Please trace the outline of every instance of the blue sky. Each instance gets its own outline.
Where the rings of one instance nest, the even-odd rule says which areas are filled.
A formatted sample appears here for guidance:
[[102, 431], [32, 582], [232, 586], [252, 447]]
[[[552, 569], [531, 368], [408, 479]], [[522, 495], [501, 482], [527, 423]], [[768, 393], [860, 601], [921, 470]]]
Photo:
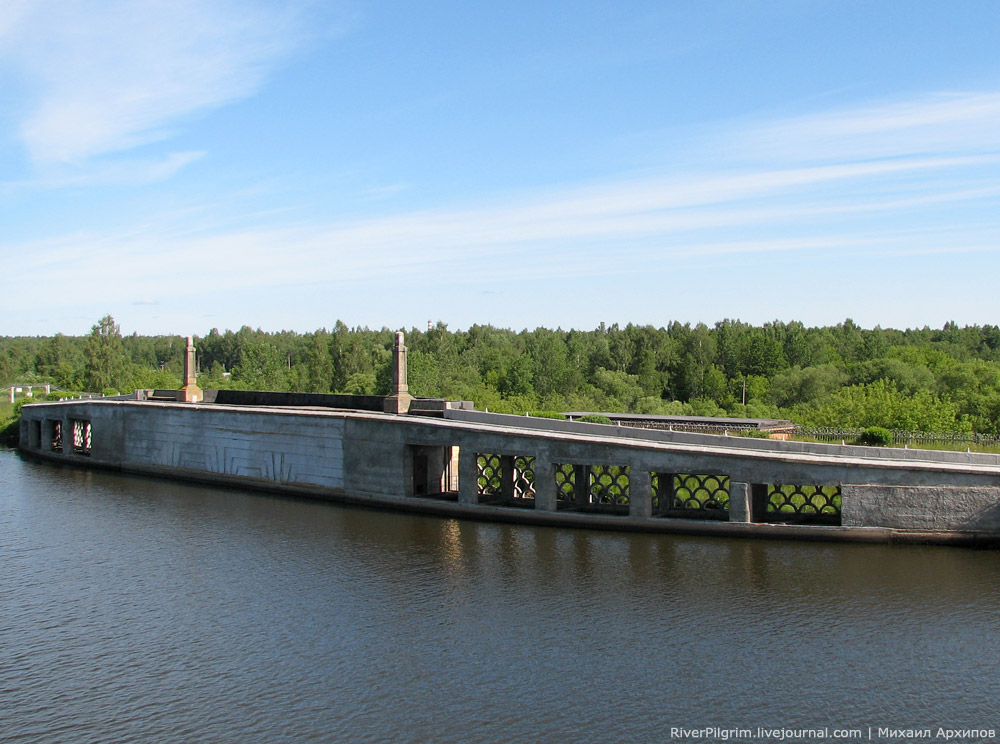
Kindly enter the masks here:
[[211, 327], [310, 331], [342, 320], [352, 326], [406, 328], [441, 321], [456, 329], [478, 323], [520, 328], [636, 323], [797, 320], [820, 326], [852, 318], [864, 327], [1000, 323], [1000, 164], [1000, 2], [903, 2], [800, 0], [672, 2], [402, 2], [203, 0], [3, 0], [0, 9], [0, 335], [86, 333], [102, 314], [112, 313], [125, 333], [206, 333]]

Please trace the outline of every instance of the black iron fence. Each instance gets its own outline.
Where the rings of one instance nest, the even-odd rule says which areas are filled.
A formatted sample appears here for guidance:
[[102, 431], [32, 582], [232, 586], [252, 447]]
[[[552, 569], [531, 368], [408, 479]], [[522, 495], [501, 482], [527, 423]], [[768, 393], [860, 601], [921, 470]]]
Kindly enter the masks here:
[[[891, 430], [893, 445], [900, 446], [908, 444], [933, 445], [967, 445], [1000, 446], [1000, 436], [965, 432], [927, 432], [903, 430]], [[856, 441], [864, 430], [860, 428], [815, 427], [798, 427], [795, 431], [795, 438], [803, 437], [823, 442], [848, 443]]]

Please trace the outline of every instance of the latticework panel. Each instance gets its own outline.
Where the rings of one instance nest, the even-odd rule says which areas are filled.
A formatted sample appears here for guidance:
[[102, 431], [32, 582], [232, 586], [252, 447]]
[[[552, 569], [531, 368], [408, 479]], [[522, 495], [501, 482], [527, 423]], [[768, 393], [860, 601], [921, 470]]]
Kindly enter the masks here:
[[652, 477], [653, 513], [674, 518], [682, 518], [724, 520], [728, 518], [730, 480], [728, 476], [719, 474], [674, 474], [653, 472]]
[[513, 485], [513, 495], [515, 499], [522, 500], [533, 500], [535, 495], [534, 478], [535, 478], [534, 469], [535, 458], [531, 456], [518, 456], [514, 458]]
[[499, 455], [487, 454], [477, 454], [477, 475], [478, 491], [480, 495], [499, 496], [502, 492], [502, 476], [501, 459]]
[[675, 512], [710, 512], [727, 513], [729, 505], [729, 476], [717, 474], [684, 474], [652, 473], [653, 510], [660, 513]]
[[628, 466], [596, 465], [590, 467], [589, 482], [589, 504], [629, 505], [629, 496], [630, 476]]
[[840, 486], [794, 485], [782, 485], [774, 484], [768, 486], [765, 520], [770, 521], [816, 521], [834, 523], [839, 523], [841, 516], [841, 507], [842, 503]]
[[573, 465], [568, 463], [555, 465], [555, 476], [558, 502], [573, 502], [575, 497], [576, 483], [576, 471]]
[[718, 510], [726, 511], [729, 507], [729, 477], [724, 475], [710, 474], [679, 474], [674, 476], [674, 487], [670, 507], [676, 509], [695, 509]]

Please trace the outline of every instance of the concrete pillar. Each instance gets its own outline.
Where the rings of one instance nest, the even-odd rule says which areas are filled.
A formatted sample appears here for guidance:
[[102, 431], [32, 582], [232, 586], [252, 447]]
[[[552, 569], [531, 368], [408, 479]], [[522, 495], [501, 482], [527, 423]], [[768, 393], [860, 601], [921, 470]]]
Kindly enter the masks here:
[[67, 417], [63, 417], [61, 424], [62, 448], [63, 455], [69, 455], [73, 454], [73, 432], [72, 421]]
[[574, 465], [574, 504], [579, 508], [588, 506], [590, 502], [590, 465]]
[[416, 496], [414, 484], [414, 447], [405, 447], [403, 453], [403, 495], [407, 497], [411, 497]]
[[186, 340], [186, 346], [184, 364], [184, 370], [185, 384], [179, 392], [178, 401], [198, 403], [204, 399], [203, 391], [196, 385], [196, 366], [195, 347], [193, 341], [193, 337], [188, 336]]
[[534, 469], [535, 509], [555, 512], [557, 509], [557, 492], [555, 476], [555, 465], [547, 454], [536, 454]]
[[756, 483], [751, 485], [751, 521], [756, 522], [761, 522], [765, 521], [767, 507], [769, 499], [768, 494], [768, 484], [760, 484]]
[[765, 517], [767, 502], [767, 484], [750, 484], [730, 479], [729, 521], [736, 522], [763, 522]]
[[477, 453], [467, 446], [461, 446], [459, 453], [459, 502], [467, 504], [475, 504], [479, 502], [478, 480]]
[[515, 498], [514, 488], [515, 480], [515, 474], [514, 469], [515, 457], [511, 455], [500, 455], [501, 469], [501, 499], [503, 504], [510, 504], [514, 502]]
[[447, 469], [447, 462], [450, 461], [450, 448], [437, 448], [431, 447], [427, 449], [428, 467], [428, 494], [442, 493], [446, 490], [445, 481], [445, 476]]
[[657, 512], [661, 513], [665, 512], [673, 507], [673, 502], [675, 482], [675, 474], [671, 473], [657, 472], [657, 485], [656, 496], [658, 504]]
[[629, 476], [629, 511], [631, 517], [650, 517], [652, 513], [652, 474], [644, 469], [631, 466]]
[[412, 399], [408, 391], [407, 376], [407, 352], [404, 342], [404, 336], [403, 332], [397, 332], [394, 345], [392, 367], [393, 381], [391, 394], [384, 400], [384, 412], [403, 414], [408, 412]]
[[748, 523], [753, 521], [752, 516], [751, 490], [749, 484], [730, 480], [729, 491], [729, 521], [734, 522]]

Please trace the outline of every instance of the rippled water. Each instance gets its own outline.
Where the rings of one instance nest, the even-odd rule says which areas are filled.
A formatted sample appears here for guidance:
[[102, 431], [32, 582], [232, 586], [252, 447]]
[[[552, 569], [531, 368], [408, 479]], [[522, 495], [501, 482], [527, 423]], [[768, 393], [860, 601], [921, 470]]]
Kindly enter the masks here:
[[619, 534], [483, 524], [387, 513], [33, 463], [0, 449], [0, 742], [564, 742], [685, 740], [670, 727], [858, 727], [1000, 727], [1000, 552], [962, 549], [809, 544]]

